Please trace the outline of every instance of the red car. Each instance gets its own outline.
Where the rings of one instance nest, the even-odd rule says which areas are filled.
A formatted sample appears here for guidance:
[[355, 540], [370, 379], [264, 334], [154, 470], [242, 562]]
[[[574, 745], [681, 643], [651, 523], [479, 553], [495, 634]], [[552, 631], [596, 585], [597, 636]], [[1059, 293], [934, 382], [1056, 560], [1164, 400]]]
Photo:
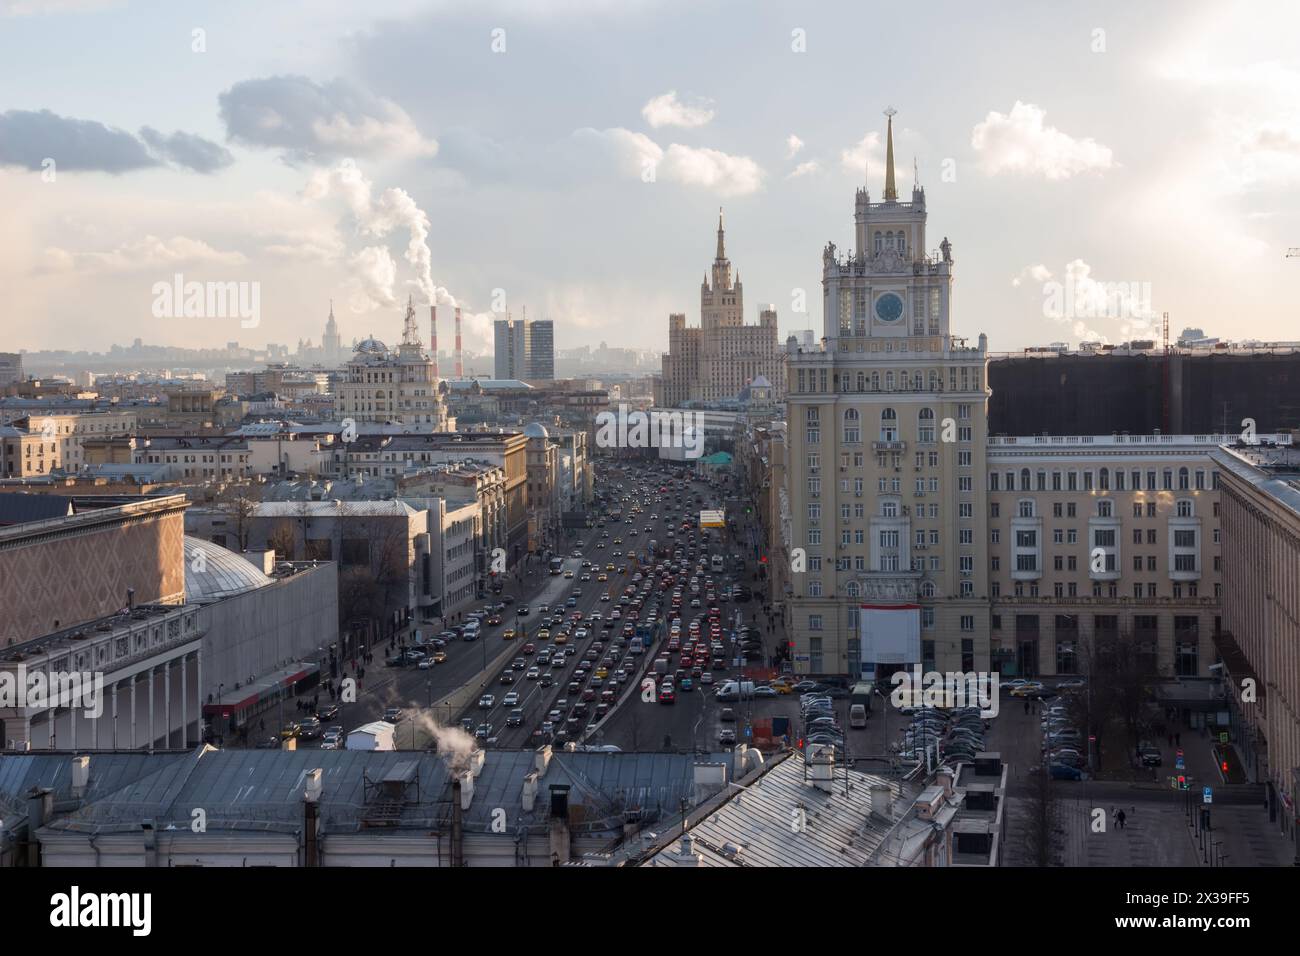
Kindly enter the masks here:
[[532, 643], [527, 643], [522, 647], [521, 652], [527, 655], [533, 655], [536, 651], [536, 646]]

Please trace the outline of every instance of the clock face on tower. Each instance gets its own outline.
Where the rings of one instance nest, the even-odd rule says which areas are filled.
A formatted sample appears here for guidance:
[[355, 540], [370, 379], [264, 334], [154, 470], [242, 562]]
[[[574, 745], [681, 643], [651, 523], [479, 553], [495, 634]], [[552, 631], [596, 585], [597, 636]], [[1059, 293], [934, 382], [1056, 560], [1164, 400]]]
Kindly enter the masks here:
[[891, 323], [897, 321], [902, 317], [904, 309], [903, 299], [897, 294], [892, 292], [887, 292], [878, 296], [875, 300], [875, 314], [880, 321]]

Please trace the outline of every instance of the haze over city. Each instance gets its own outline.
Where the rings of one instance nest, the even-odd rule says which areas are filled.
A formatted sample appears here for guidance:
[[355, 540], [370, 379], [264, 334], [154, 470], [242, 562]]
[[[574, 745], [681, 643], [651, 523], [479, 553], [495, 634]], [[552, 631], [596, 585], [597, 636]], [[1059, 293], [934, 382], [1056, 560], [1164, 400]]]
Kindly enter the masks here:
[[[1288, 303], [1297, 265], [1284, 257], [1297, 240], [1295, 186], [1300, 169], [1300, 68], [1291, 39], [1300, 13], [1287, 3], [1253, 3], [1250, 17], [1213, 2], [1053, 8], [1029, 2], [1000, 4], [998, 17], [960, 2], [904, 7], [643, 3], [356, 3], [179, 5], [141, 0], [44, 3], [14, 0], [0, 5], [0, 51], [8, 74], [0, 119], [0, 198], [8, 219], [0, 259], [10, 332], [26, 350], [146, 343], [197, 347], [316, 339], [333, 298], [347, 342], [389, 326], [408, 294], [465, 306], [467, 346], [486, 351], [493, 308], [555, 320], [560, 349], [607, 340], [618, 347], [663, 348], [665, 316], [691, 305], [719, 205], [726, 205], [733, 257], [755, 303], [775, 303], [782, 335], [816, 325], [816, 297], [799, 313], [794, 290], [816, 291], [819, 247], [830, 238], [844, 247], [850, 226], [840, 197], [864, 180], [875, 195], [883, 188], [883, 107], [896, 106], [899, 182], [911, 188], [914, 158], [942, 235], [952, 236], [961, 258], [963, 334], [989, 333], [994, 349], [1151, 337], [1159, 313], [1212, 334], [1246, 314], [1253, 339], [1294, 338]], [[260, 282], [262, 301], [258, 328], [152, 316], [152, 286], [179, 273], [193, 280]], [[1045, 316], [1044, 281], [1144, 284], [1150, 293], [1117, 316]], [[44, 160], [54, 159], [57, 179], [42, 181]]]

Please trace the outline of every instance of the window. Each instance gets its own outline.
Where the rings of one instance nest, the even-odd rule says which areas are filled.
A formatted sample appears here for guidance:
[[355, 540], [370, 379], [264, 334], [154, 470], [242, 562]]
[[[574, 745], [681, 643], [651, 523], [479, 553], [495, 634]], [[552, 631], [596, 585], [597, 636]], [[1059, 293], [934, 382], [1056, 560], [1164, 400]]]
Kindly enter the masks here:
[[859, 415], [857, 409], [849, 408], [844, 413], [843, 441], [847, 443], [855, 443], [860, 442], [861, 438]]
[[881, 413], [880, 436], [880, 441], [885, 442], [893, 442], [898, 440], [897, 413], [891, 408], [884, 408]]
[[1023, 499], [1018, 502], [1018, 509], [1019, 517], [1024, 518], [1031, 518], [1035, 516], [1034, 511], [1035, 508], [1034, 501], [1029, 499]]
[[[1105, 518], [1112, 518], [1113, 504], [1110, 500], [1102, 500], [1097, 502], [1097, 511], [1098, 517]], [[1106, 474], [1104, 468], [1102, 474]]]
[[935, 416], [933, 410], [929, 408], [922, 408], [918, 415], [918, 441], [923, 443], [935, 441]]
[[1191, 500], [1185, 499], [1180, 499], [1177, 503], [1177, 517], [1193, 517], [1193, 504]]
[[1190, 490], [1190, 482], [1189, 469], [1186, 467], [1181, 467], [1178, 472], [1178, 490]]

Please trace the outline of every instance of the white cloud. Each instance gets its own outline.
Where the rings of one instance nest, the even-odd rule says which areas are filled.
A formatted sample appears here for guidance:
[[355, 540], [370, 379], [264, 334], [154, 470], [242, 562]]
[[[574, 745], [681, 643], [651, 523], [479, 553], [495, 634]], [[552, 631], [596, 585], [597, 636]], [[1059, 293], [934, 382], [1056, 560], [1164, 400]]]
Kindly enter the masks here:
[[1063, 180], [1082, 173], [1106, 170], [1116, 166], [1111, 149], [1090, 138], [1076, 138], [1044, 123], [1045, 109], [1017, 100], [1009, 114], [990, 111], [982, 122], [976, 124], [972, 131], [972, 146], [980, 156], [984, 171], [990, 175], [1012, 173], [1041, 176], [1049, 180]]
[[805, 146], [804, 142], [795, 134], [790, 134], [786, 140], [786, 150], [785, 159], [793, 159]]
[[880, 133], [872, 131], [866, 134], [858, 143], [841, 151], [840, 158], [844, 171], [859, 178], [863, 176], [869, 165], [884, 168], [884, 153]]
[[76, 252], [57, 247], [48, 247], [44, 252], [44, 260], [38, 268], [39, 272], [96, 271], [116, 272], [174, 267], [180, 265], [207, 265], [236, 266], [246, 264], [247, 258], [237, 251], [219, 251], [204, 241], [182, 236], [174, 236], [168, 239], [147, 235], [140, 239], [124, 243], [109, 251]]
[[666, 181], [683, 185], [709, 188], [724, 196], [745, 195], [761, 188], [763, 173], [761, 167], [749, 157], [731, 155], [715, 149], [671, 144], [665, 151], [646, 135], [621, 128], [598, 130], [586, 128], [575, 131], [573, 138], [589, 154], [602, 155], [614, 164], [622, 175], [641, 178], [648, 182]]
[[692, 104], [684, 103], [678, 99], [676, 91], [672, 90], [648, 101], [642, 109], [642, 116], [651, 127], [675, 126], [687, 128], [698, 128], [710, 122], [715, 115], [708, 100], [698, 99]]
[[814, 174], [821, 170], [818, 162], [809, 160], [799, 164], [787, 175], [787, 179], [793, 179]]
[[663, 165], [664, 176], [686, 185], [701, 186], [714, 189], [721, 195], [730, 196], [753, 193], [761, 187], [762, 170], [752, 159], [742, 156], [733, 156], [714, 149], [689, 147], [672, 143], [666, 152]]

